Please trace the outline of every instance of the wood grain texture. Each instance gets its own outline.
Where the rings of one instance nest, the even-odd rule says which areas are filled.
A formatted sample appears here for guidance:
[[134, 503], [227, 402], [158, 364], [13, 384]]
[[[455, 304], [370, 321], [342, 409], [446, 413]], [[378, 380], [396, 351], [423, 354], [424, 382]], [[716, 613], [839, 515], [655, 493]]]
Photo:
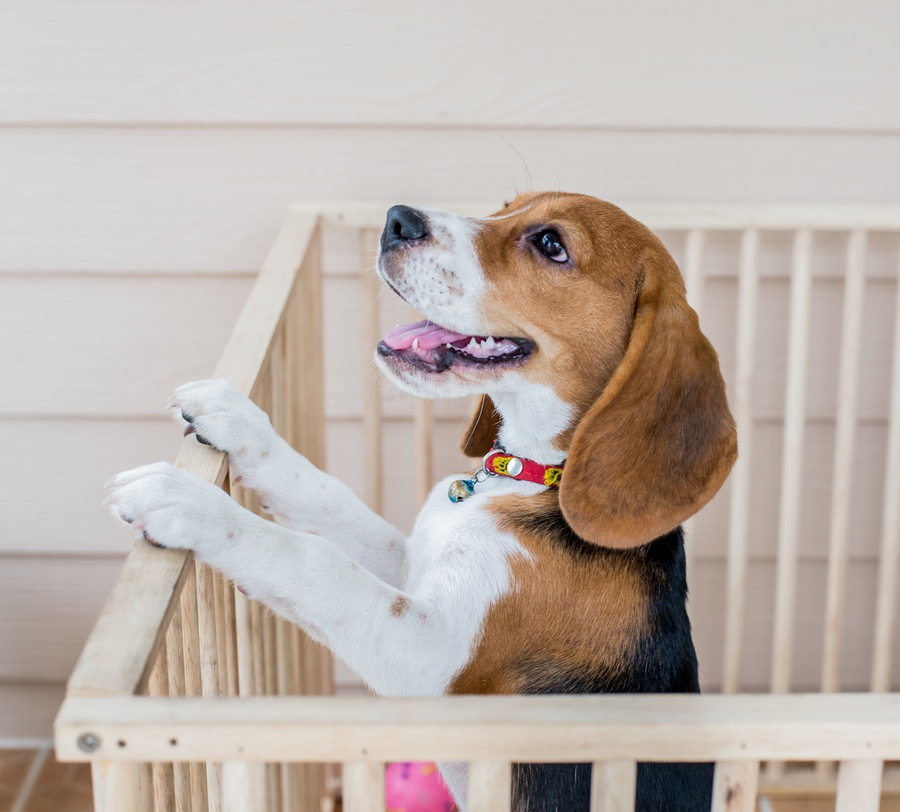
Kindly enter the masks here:
[[484, 201], [486, 215], [523, 188], [560, 188], [589, 193], [620, 203], [838, 203], [848, 201], [895, 203], [900, 180], [900, 135], [813, 135], [802, 133], [709, 133], [538, 129], [518, 132], [473, 129], [331, 128], [26, 128], [0, 128], [0, 270], [81, 272], [244, 272], [258, 268], [288, 204], [295, 200], [372, 202], [385, 208], [393, 203], [451, 204], [455, 201]]
[[[566, 40], [547, 42], [546, 27], [534, 22], [545, 7], [536, 2], [483, 4], [467, 0], [448, 6], [423, 7], [401, 0], [378, 6], [358, 0], [311, 6], [271, 0], [250, 10], [240, 3], [198, 2], [186, 8], [170, 0], [121, 6], [99, 0], [72, 5], [58, 0], [5, 2], [0, 20], [3, 77], [0, 108], [3, 122], [126, 122], [367, 123], [515, 125], [682, 127], [769, 127], [825, 129], [900, 129], [900, 110], [893, 78], [900, 68], [891, 33], [900, 22], [896, 7], [883, 1], [860, 7], [844, 0], [812, 14], [803, 0], [767, 0], [725, 15], [712, 0], [693, 0], [678, 8], [658, 2], [651, 9], [623, 4], [610, 9], [572, 2], [555, 11]], [[551, 46], [553, 58], [533, 59]]]
[[[191, 761], [202, 753], [214, 759], [345, 761], [446, 760], [540, 761], [550, 755], [556, 761], [572, 763], [601, 760], [680, 761], [786, 759], [896, 759], [900, 752], [896, 730], [900, 720], [900, 696], [863, 694], [799, 695], [787, 696], [611, 695], [573, 696], [473, 696], [371, 699], [310, 697], [186, 698], [111, 697], [68, 697], [56, 721], [59, 758], [82, 762], [92, 757], [119, 760], [166, 757]], [[91, 757], [76, 746], [79, 734], [92, 729], [101, 741]], [[130, 741], [125, 751], [115, 745], [119, 736]]]

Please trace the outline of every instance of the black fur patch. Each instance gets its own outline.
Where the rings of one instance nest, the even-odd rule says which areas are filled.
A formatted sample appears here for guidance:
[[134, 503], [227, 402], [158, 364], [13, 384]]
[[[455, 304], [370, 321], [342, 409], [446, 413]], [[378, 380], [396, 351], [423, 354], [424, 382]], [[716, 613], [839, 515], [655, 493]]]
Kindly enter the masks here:
[[[607, 693], [699, 693], [698, 666], [685, 604], [687, 595], [683, 533], [680, 527], [644, 546], [628, 550], [605, 549], [585, 542], [571, 530], [559, 511], [528, 516], [528, 528], [561, 546], [589, 566], [591, 561], [605, 558], [635, 556], [643, 559], [641, 569], [649, 598], [649, 632], [636, 644], [627, 668], [615, 673], [561, 673], [557, 664], [550, 662], [522, 662], [520, 672], [527, 686], [526, 693], [538, 694]], [[513, 769], [513, 812], [588, 812], [590, 803], [590, 764], [518, 764]], [[641, 812], [706, 812], [710, 808], [714, 764], [643, 763], [638, 765], [636, 811]]]

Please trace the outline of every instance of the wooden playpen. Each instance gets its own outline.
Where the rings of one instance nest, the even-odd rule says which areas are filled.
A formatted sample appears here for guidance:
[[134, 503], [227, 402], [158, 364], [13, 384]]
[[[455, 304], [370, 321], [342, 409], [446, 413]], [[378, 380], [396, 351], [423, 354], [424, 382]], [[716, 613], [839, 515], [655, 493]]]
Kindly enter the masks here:
[[[717, 342], [741, 434], [742, 456], [725, 491], [689, 527], [689, 580], [702, 575], [721, 592], [691, 600], [697, 634], [716, 639], [700, 651], [709, 693], [699, 696], [471, 697], [408, 699], [332, 696], [331, 658], [292, 626], [248, 600], [221, 577], [182, 553], [135, 544], [79, 659], [56, 722], [56, 748], [61, 760], [91, 761], [96, 810], [318, 810], [327, 808], [342, 775], [343, 808], [349, 812], [383, 812], [383, 764], [389, 760], [457, 760], [470, 762], [470, 812], [508, 809], [511, 761], [592, 762], [592, 810], [632, 810], [637, 761], [715, 761], [715, 810], [754, 810], [758, 793], [836, 793], [839, 812], [877, 810], [880, 796], [900, 791], [900, 777], [889, 762], [900, 760], [900, 696], [888, 693], [899, 675], [894, 665], [900, 512], [900, 210], [669, 208], [634, 211], [662, 235], [681, 263], [690, 297], [704, 326], [717, 321], [729, 334]], [[327, 437], [324, 358], [323, 287], [329, 285], [328, 251], [354, 257], [343, 280], [356, 286], [351, 329], [360, 337], [352, 392], [363, 406], [354, 462], [365, 459], [360, 486], [373, 507], [383, 508], [386, 433], [392, 455], [415, 443], [419, 499], [433, 480], [441, 435], [457, 430], [460, 405], [388, 403], [367, 363], [384, 318], [370, 264], [384, 208], [296, 206], [277, 238], [215, 371], [268, 410], [277, 429], [314, 462], [324, 465]], [[176, 464], [225, 488], [252, 510], [257, 503], [230, 481], [224, 457], [188, 438]], [[827, 446], [830, 465], [808, 518], [809, 450]], [[761, 387], [759, 369], [778, 354], [782, 382]], [[868, 475], [863, 509], [856, 489], [861, 457]], [[769, 629], [763, 646], [747, 651], [761, 621]], [[798, 606], [816, 608], [814, 626], [798, 621]], [[759, 583], [757, 543], [771, 546]], [[780, 329], [760, 314], [773, 307], [783, 310]], [[847, 595], [850, 587], [865, 592], [865, 613]], [[776, 460], [772, 471], [752, 472], [766, 454]], [[762, 589], [769, 614], [748, 606]], [[757, 441], [769, 431], [779, 439], [768, 451]], [[772, 519], [761, 519], [758, 499], [767, 500]], [[826, 373], [810, 373], [817, 352]], [[803, 597], [811, 572], [814, 596]], [[815, 433], [827, 424], [829, 443]], [[810, 559], [809, 543], [823, 554]]]

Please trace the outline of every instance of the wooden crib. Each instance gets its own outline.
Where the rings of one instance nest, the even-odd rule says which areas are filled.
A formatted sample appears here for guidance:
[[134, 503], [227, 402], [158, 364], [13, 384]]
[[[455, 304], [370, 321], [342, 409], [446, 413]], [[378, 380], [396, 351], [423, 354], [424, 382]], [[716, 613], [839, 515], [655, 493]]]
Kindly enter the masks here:
[[[720, 354], [741, 439], [741, 457], [724, 491], [687, 527], [691, 607], [706, 694], [699, 696], [463, 697], [414, 700], [335, 695], [331, 657], [292, 626], [246, 598], [217, 574], [181, 553], [135, 544], [81, 655], [55, 724], [59, 759], [92, 762], [96, 810], [301, 810], [328, 810], [339, 788], [347, 812], [384, 812], [384, 761], [457, 760], [470, 762], [470, 812], [508, 809], [511, 761], [593, 762], [592, 810], [631, 811], [638, 761], [715, 761], [715, 811], [755, 810], [758, 794], [835, 794], [839, 812], [877, 811], [880, 797], [900, 792], [900, 774], [888, 762], [900, 760], [900, 695], [888, 693], [900, 680], [895, 662], [900, 516], [900, 209], [768, 208], [634, 208], [633, 214], [659, 232], [683, 268], [690, 299]], [[294, 206], [286, 220], [215, 370], [268, 411], [277, 430], [314, 462], [349, 480], [372, 507], [406, 523], [437, 476], [466, 465], [454, 450], [464, 404], [416, 402], [385, 392], [368, 359], [398, 301], [379, 296], [371, 266], [385, 207]], [[224, 458], [188, 438], [176, 464], [224, 488], [252, 511], [257, 501], [229, 480]], [[384, 489], [398, 463], [417, 471], [409, 487]], [[335, 329], [356, 348], [336, 359]], [[452, 207], [484, 214], [490, 206]]]

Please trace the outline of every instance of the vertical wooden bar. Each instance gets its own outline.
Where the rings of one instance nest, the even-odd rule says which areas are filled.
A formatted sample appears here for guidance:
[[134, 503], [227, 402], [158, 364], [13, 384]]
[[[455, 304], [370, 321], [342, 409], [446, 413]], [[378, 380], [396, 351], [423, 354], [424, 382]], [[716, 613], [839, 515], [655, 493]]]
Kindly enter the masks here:
[[776, 581], [774, 638], [771, 679], [773, 693], [784, 693], [790, 690], [794, 623], [794, 596], [796, 584], [805, 420], [805, 407], [811, 279], [812, 233], [808, 230], [801, 230], [795, 235], [791, 279], [791, 293], [782, 469]]
[[215, 622], [216, 644], [217, 652], [216, 656], [218, 689], [219, 695], [226, 695], [228, 690], [226, 627], [225, 599], [224, 585], [226, 580], [222, 574], [214, 571], [213, 575], [212, 588], [213, 592], [212, 597]]
[[[278, 696], [278, 668], [276, 647], [277, 643], [276, 627], [277, 619], [271, 614], [267, 608], [261, 605], [260, 610], [263, 634], [262, 641], [264, 664], [265, 692], [266, 696]], [[281, 783], [281, 768], [279, 763], [271, 763], [266, 766], [267, 776], [267, 798], [270, 804], [270, 808], [274, 810], [280, 809], [282, 805]]]
[[431, 400], [417, 399], [415, 406], [414, 419], [414, 445], [416, 456], [416, 496], [418, 505], [423, 504], [430, 492], [433, 482], [433, 413]]
[[[214, 600], [215, 581], [213, 572], [205, 565], [195, 562], [195, 575], [197, 591], [197, 604], [200, 660], [201, 696], [216, 696], [219, 690], [218, 673], [218, 645], [216, 631]], [[221, 779], [218, 765], [212, 762], [206, 762], [206, 778], [209, 809], [213, 812], [219, 812], [222, 808]]]
[[[701, 229], [689, 229], [686, 235], [684, 270], [684, 278], [688, 303], [697, 313], [699, 318], [701, 314], [704, 282], [703, 273], [703, 256], [705, 244], [705, 232]], [[697, 554], [696, 541], [694, 537], [695, 517], [690, 517], [682, 523], [685, 543], [686, 569], [690, 583], [695, 567], [695, 562]]]
[[[200, 696], [202, 692], [200, 656], [199, 629], [196, 580], [196, 564], [192, 558], [187, 565], [190, 569], [185, 581], [181, 597], [182, 634], [184, 649], [185, 683], [185, 695], [190, 696]], [[191, 804], [194, 810], [207, 810], [208, 806], [206, 774], [206, 766], [202, 763], [190, 764]]]
[[[164, 762], [155, 762], [151, 764], [152, 776], [152, 792], [156, 812], [174, 812], [175, 802], [173, 764]], [[149, 680], [149, 692], [151, 696], [159, 697], [167, 695], [169, 686], [168, 674], [167, 651], [168, 646], [162, 646], [159, 651], [158, 657]]]
[[295, 350], [285, 371], [291, 389], [299, 394], [291, 414], [292, 436], [296, 448], [318, 467], [325, 467], [324, 419], [324, 385], [322, 319], [322, 294], [320, 233], [318, 229], [311, 240], [297, 278], [297, 282], [286, 312], [285, 341]]
[[511, 766], [510, 762], [480, 760], [471, 762], [469, 767], [468, 790], [468, 803], [467, 812], [509, 812], [511, 803]]
[[900, 558], [900, 491], [900, 262], [898, 260], [891, 392], [888, 428], [887, 457], [884, 486], [880, 556], [879, 561], [876, 613], [871, 681], [871, 690], [877, 692], [888, 692], [891, 686], [890, 681], [897, 598], [897, 575]]
[[242, 697], [252, 696], [255, 692], [253, 665], [252, 638], [251, 604], [244, 594], [235, 588], [234, 594], [235, 612], [235, 633], [237, 660], [238, 686], [238, 695]]
[[627, 760], [593, 762], [591, 781], [591, 812], [633, 812], [635, 805], [637, 762]]
[[[176, 611], [173, 615], [167, 636], [168, 692], [169, 696], [186, 696], [185, 677], [184, 644], [182, 624], [183, 620], [180, 611]], [[174, 805], [177, 812], [184, 812], [191, 809], [191, 783], [190, 764], [182, 762], [177, 762], [172, 765], [173, 777]]]
[[857, 416], [858, 372], [860, 357], [865, 281], [866, 233], [858, 230], [849, 235], [843, 307], [843, 320], [838, 389], [835, 446], [832, 492], [828, 574], [821, 688], [822, 692], [835, 692], [839, 687], [841, 640], [847, 564]]
[[880, 805], [882, 774], [882, 761], [841, 761], [838, 773], [836, 806], [834, 812], [878, 812]]
[[[276, 669], [277, 692], [278, 696], [288, 696], [291, 692], [292, 675], [291, 638], [291, 625], [283, 619], [277, 619], [275, 623], [277, 668]], [[281, 796], [283, 812], [290, 812], [298, 807], [299, 800], [294, 779], [295, 772], [293, 764], [285, 762], [281, 764], [280, 785], [279, 791]]]
[[383, 433], [380, 377], [371, 359], [373, 353], [381, 337], [379, 311], [378, 282], [372, 263], [378, 233], [371, 229], [361, 229], [359, 233], [360, 245], [360, 275], [363, 298], [363, 356], [366, 360], [363, 372], [363, 380], [366, 483], [367, 504], [376, 512], [381, 513], [383, 509]]
[[384, 812], [385, 806], [384, 773], [385, 764], [378, 762], [348, 762], [343, 765], [343, 778], [342, 782], [343, 796], [343, 812]]
[[716, 763], [713, 790], [713, 801], [712, 812], [755, 812], [759, 769], [759, 762], [751, 761], [725, 761]]
[[266, 683], [264, 669], [264, 662], [262, 616], [263, 609], [257, 601], [251, 599], [249, 603], [250, 611], [251, 645], [253, 676], [253, 682], [256, 695], [266, 695]]
[[687, 298], [689, 305], [700, 315], [702, 311], [704, 279], [703, 270], [703, 257], [705, 246], [705, 231], [701, 229], [690, 229], [686, 236], [685, 261], [684, 274]]
[[238, 695], [237, 657], [235, 631], [234, 588], [228, 579], [222, 578], [221, 586], [223, 608], [225, 651], [225, 660], [224, 667], [226, 674], [226, 683], [225, 694], [232, 696]]
[[148, 809], [147, 799], [142, 794], [142, 765], [138, 763], [113, 761], [98, 761], [91, 762], [92, 788], [95, 812], [120, 812], [124, 810], [139, 812]]
[[722, 690], [725, 694], [740, 691], [743, 644], [748, 539], [749, 535], [751, 470], [753, 423], [753, 388], [755, 372], [755, 355], [758, 289], [758, 259], [759, 235], [755, 229], [744, 231], [741, 241], [738, 286], [737, 334], [734, 406], [740, 446], [740, 451], [731, 476], [731, 486], [728, 537], [723, 678]]
[[222, 764], [222, 784], [223, 812], [262, 812], [267, 809], [266, 805], [264, 788], [265, 778], [265, 765], [261, 763], [228, 761]]

